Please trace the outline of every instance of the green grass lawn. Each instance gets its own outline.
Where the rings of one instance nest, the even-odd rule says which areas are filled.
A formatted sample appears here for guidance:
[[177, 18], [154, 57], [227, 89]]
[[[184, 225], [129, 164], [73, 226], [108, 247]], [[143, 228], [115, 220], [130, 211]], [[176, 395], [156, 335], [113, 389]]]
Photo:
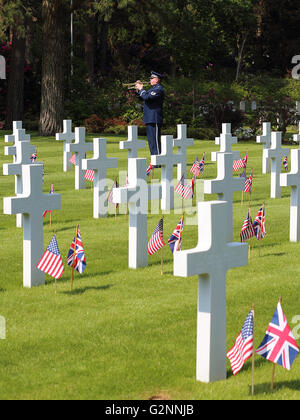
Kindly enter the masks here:
[[[46, 286], [28, 290], [22, 288], [22, 229], [17, 229], [15, 216], [3, 215], [3, 197], [14, 195], [14, 176], [0, 176], [0, 219], [2, 267], [0, 281], [0, 315], [6, 319], [6, 340], [0, 340], [0, 399], [148, 399], [155, 395], [170, 399], [251, 399], [251, 361], [247, 362], [244, 368], [237, 376], [233, 376], [228, 362], [228, 380], [210, 384], [203, 384], [195, 381], [196, 351], [197, 277], [185, 279], [173, 276], [173, 257], [167, 246], [164, 252], [164, 276], [160, 272], [160, 254], [150, 257], [147, 269], [128, 270], [128, 217], [111, 215], [105, 219], [92, 219], [93, 198], [89, 182], [86, 190], [74, 191], [74, 172], [62, 173], [62, 143], [32, 134], [31, 142], [38, 147], [38, 160], [45, 162], [44, 192], [48, 193], [53, 182], [55, 192], [62, 194], [62, 209], [53, 213], [51, 231], [48, 215], [44, 223], [44, 246], [48, 245], [55, 228], [61, 254], [65, 261], [77, 224], [79, 224], [88, 267], [83, 275], [75, 274], [74, 291], [70, 293], [71, 270], [65, 263], [65, 272], [58, 282], [56, 295], [53, 279], [46, 275]], [[260, 254], [257, 240], [251, 240], [251, 257], [248, 266], [230, 270], [227, 275], [227, 349], [231, 348], [253, 303], [256, 309], [255, 347], [259, 345], [275, 310], [279, 296], [282, 296], [282, 306], [291, 327], [297, 327], [292, 322], [293, 317], [300, 314], [299, 288], [300, 282], [300, 244], [289, 243], [290, 188], [282, 188], [282, 199], [270, 199], [270, 175], [261, 175], [262, 146], [250, 142], [233, 146], [243, 156], [248, 148], [248, 171], [253, 168], [254, 178], [251, 206], [253, 220], [263, 201], [265, 202], [267, 235], [261, 244]], [[297, 358], [290, 372], [278, 366], [276, 370], [274, 392], [270, 391], [272, 364], [259, 356], [255, 357], [255, 399], [300, 399], [300, 358]], [[216, 178], [216, 164], [210, 161], [210, 152], [219, 149], [212, 141], [195, 141], [195, 146], [188, 151], [189, 165], [206, 151], [205, 179]], [[120, 169], [126, 174], [127, 152], [119, 150], [120, 137], [108, 137], [108, 156], [119, 158], [119, 170], [110, 170], [108, 176], [113, 180]], [[241, 192], [234, 195], [234, 240], [239, 242], [239, 233], [248, 209], [248, 197], [241, 204]], [[185, 220], [182, 248], [189, 249], [197, 244], [197, 228], [191, 216]], [[164, 232], [166, 242], [179, 220], [180, 209], [165, 216]], [[148, 234], [149, 238], [160, 217], [159, 213], [148, 217]], [[13, 161], [11, 157], [4, 156], [4, 132], [1, 133], [0, 164]], [[150, 158], [146, 151], [139, 156]], [[204, 196], [207, 201], [217, 197]]]

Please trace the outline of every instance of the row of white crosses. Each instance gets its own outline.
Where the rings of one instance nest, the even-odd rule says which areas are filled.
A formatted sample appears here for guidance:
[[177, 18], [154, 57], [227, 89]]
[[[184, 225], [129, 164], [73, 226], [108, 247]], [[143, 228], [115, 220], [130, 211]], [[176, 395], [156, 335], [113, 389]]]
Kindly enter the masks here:
[[196, 380], [206, 383], [226, 379], [226, 273], [230, 268], [248, 265], [248, 245], [244, 243], [232, 243], [233, 231], [233, 193], [243, 189], [243, 181], [239, 178], [233, 176], [233, 153], [231, 153], [231, 145], [237, 141], [230, 133], [231, 128], [230, 124], [224, 124], [221, 136], [223, 150], [216, 155], [218, 172], [216, 180], [204, 180], [204, 192], [208, 194], [218, 194], [219, 201], [213, 202], [198, 202], [198, 243], [195, 249], [174, 252], [174, 276], [188, 277], [198, 275], [197, 337]]
[[[44, 273], [37, 269], [36, 266], [42, 255], [44, 247], [43, 238], [43, 214], [45, 210], [56, 210], [61, 208], [61, 198], [60, 194], [43, 194], [43, 177], [44, 165], [40, 163], [31, 164], [30, 159], [31, 154], [35, 151], [34, 147], [30, 145], [30, 137], [25, 134], [21, 122], [14, 122], [14, 128], [13, 135], [7, 137], [4, 141], [13, 141], [14, 145], [5, 149], [5, 153], [14, 156], [14, 163], [3, 165], [3, 171], [4, 175], [16, 175], [17, 179], [16, 186], [16, 197], [7, 197], [3, 199], [3, 212], [8, 215], [19, 214], [23, 225], [23, 286], [29, 288], [41, 285], [45, 283]], [[20, 219], [18, 224], [21, 225]]]
[[[94, 145], [85, 141], [85, 128], [75, 128], [75, 132], [72, 131], [72, 122], [69, 120], [64, 120], [64, 132], [56, 135], [56, 140], [64, 140], [64, 150], [63, 167], [64, 171], [69, 170], [71, 164], [69, 162], [72, 153], [75, 153], [75, 189], [81, 189], [85, 188], [85, 181], [84, 174], [87, 169], [93, 170], [95, 175], [94, 182], [94, 196], [93, 215], [95, 218], [107, 216], [106, 193], [107, 195], [106, 177], [107, 169], [117, 167], [117, 159], [110, 159], [106, 157], [106, 139], [94, 139]], [[151, 156], [151, 165], [161, 165], [161, 182], [162, 188], [161, 209], [168, 211], [174, 208], [173, 168], [177, 164], [177, 180], [181, 179], [182, 175], [186, 175], [187, 157], [187, 147], [194, 145], [194, 140], [187, 137], [187, 129], [186, 125], [178, 125], [178, 136], [176, 140], [171, 136], [162, 136], [162, 151], [160, 155], [156, 156]], [[128, 140], [120, 142], [120, 150], [128, 150], [128, 159], [138, 158], [138, 150], [146, 148], [146, 141], [138, 139], [138, 126], [128, 126]], [[94, 149], [94, 159], [85, 159], [86, 152]], [[174, 147], [178, 148], [177, 153], [174, 153]]]
[[[299, 160], [300, 148], [291, 150], [291, 169], [290, 173], [281, 173], [281, 165], [282, 157], [289, 155], [289, 149], [280, 147], [282, 146], [282, 132], [271, 132], [271, 123], [263, 123], [263, 135], [257, 137], [257, 143], [263, 143], [263, 173], [271, 172], [271, 198], [281, 198], [281, 187], [291, 186], [290, 222], [290, 242], [296, 242], [300, 240], [300, 195], [299, 191], [300, 185], [300, 173]], [[299, 126], [299, 134], [294, 135], [293, 140], [296, 142], [300, 143], [300, 123]]]

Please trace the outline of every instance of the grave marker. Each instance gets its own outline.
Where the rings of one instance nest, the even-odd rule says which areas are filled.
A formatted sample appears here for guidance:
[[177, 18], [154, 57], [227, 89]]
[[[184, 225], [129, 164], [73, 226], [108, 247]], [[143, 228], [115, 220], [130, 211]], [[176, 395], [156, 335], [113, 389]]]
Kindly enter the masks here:
[[161, 198], [161, 185], [148, 185], [146, 179], [146, 159], [142, 158], [128, 159], [128, 187], [114, 188], [113, 191], [113, 202], [117, 204], [128, 204], [129, 210], [129, 244], [128, 248], [129, 252], [129, 268], [135, 269], [139, 267], [144, 267], [148, 265], [147, 245], [148, 241], [147, 217], [148, 213], [148, 200], [157, 200]]
[[75, 153], [75, 189], [77, 190], [81, 189], [85, 189], [86, 183], [84, 176], [86, 171], [82, 169], [82, 160], [86, 158], [86, 151], [93, 151], [93, 143], [89, 143], [85, 141], [86, 135], [86, 130], [83, 126], [79, 128], [75, 128], [75, 143], [66, 143], [66, 151], [69, 153]]
[[263, 154], [264, 158], [268, 158], [271, 159], [271, 191], [270, 198], [280, 198], [281, 196], [280, 177], [282, 161], [282, 158], [289, 155], [289, 149], [281, 147], [282, 143], [282, 132], [271, 132], [271, 148], [263, 150]]
[[[264, 122], [263, 125], [263, 134], [259, 136], [257, 136], [256, 141], [257, 143], [262, 144], [263, 144], [263, 150], [268, 149], [271, 147], [271, 123], [269, 122]], [[270, 172], [271, 168], [271, 160], [264, 155], [264, 153], [263, 152], [262, 163], [262, 173], [265, 174]]]
[[217, 155], [220, 153], [232, 153], [233, 155], [233, 160], [239, 160], [240, 158], [240, 152], [238, 151], [232, 151], [231, 147], [233, 143], [234, 144], [237, 144], [237, 138], [236, 136], [232, 136], [231, 131], [231, 124], [229, 123], [223, 123], [222, 126], [222, 132], [219, 137], [215, 137], [215, 144], [219, 144], [220, 148], [219, 152], [212, 152], [211, 155], [211, 161], [217, 162]]
[[72, 130], [72, 120], [64, 120], [63, 123], [63, 133], [57, 133], [56, 136], [56, 140], [59, 141], [64, 141], [63, 154], [63, 171], [66, 172], [72, 169], [73, 164], [69, 161], [70, 157], [71, 159], [72, 153], [67, 151], [67, 144], [72, 143], [75, 139], [75, 134]]
[[289, 234], [291, 242], [296, 242], [300, 240], [300, 165], [300, 149], [291, 149], [291, 169], [290, 173], [280, 173], [280, 186], [283, 187], [291, 186], [290, 216], [290, 234]]
[[226, 238], [228, 242], [231, 242], [233, 237], [233, 193], [236, 191], [242, 191], [244, 188], [244, 179], [239, 177], [234, 177], [232, 168], [233, 162], [233, 158], [231, 153], [219, 153], [217, 156], [217, 178], [214, 180], [204, 180], [204, 194], [218, 194], [218, 200], [227, 202], [223, 218], [223, 230], [226, 231]]
[[227, 211], [227, 202], [217, 202], [206, 202], [198, 203], [198, 243], [195, 248], [174, 253], [174, 276], [187, 277], [198, 276], [197, 342], [196, 380], [206, 383], [226, 379], [226, 273], [231, 268], [243, 266], [248, 264], [248, 243], [227, 243], [226, 233], [224, 229], [224, 215]]
[[195, 145], [194, 144], [194, 139], [190, 138], [187, 138], [187, 125], [185, 124], [180, 124], [178, 125], [177, 126], [177, 137], [174, 141], [174, 147], [178, 147], [178, 154], [181, 155], [181, 160], [177, 165], [177, 180], [181, 179], [183, 175], [187, 176], [187, 168], [186, 170], [187, 162], [187, 147]]
[[174, 208], [174, 197], [173, 174], [173, 166], [181, 162], [182, 164], [184, 160], [183, 155], [178, 153], [174, 155], [174, 148], [173, 146], [174, 142], [172, 136], [162, 136], [161, 147], [161, 155], [151, 155], [151, 164], [155, 166], [160, 164], [161, 168], [161, 180], [162, 192], [161, 209], [168, 211]]
[[138, 150], [140, 149], [144, 149], [146, 146], [146, 141], [144, 140], [138, 140], [138, 127], [136, 126], [128, 126], [128, 140], [126, 141], [121, 141], [119, 146], [121, 150], [128, 150], [128, 158], [138, 158]]
[[43, 186], [42, 182], [43, 168], [43, 164], [31, 164], [22, 166], [22, 194], [16, 197], [7, 197], [3, 199], [3, 210], [4, 214], [23, 214], [23, 286], [29, 288], [41, 285], [45, 283], [44, 273], [37, 269], [36, 266], [40, 259], [44, 251], [43, 234], [43, 212], [46, 210], [55, 210], [61, 208], [61, 198], [60, 194], [43, 194], [42, 188]]
[[94, 188], [93, 211], [93, 218], [106, 217], [107, 215], [107, 185], [106, 181], [107, 175], [107, 170], [110, 168], [117, 168], [118, 164], [118, 158], [108, 158], [106, 154], [107, 150], [107, 142], [105, 138], [94, 138], [93, 141], [94, 158], [90, 159], [82, 159], [82, 170], [94, 170]]

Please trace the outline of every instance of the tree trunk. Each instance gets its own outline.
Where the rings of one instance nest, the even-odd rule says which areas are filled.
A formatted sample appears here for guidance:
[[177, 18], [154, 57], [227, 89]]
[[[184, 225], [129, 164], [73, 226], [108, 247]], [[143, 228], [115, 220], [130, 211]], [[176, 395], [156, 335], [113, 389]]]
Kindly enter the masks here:
[[87, 81], [91, 84], [93, 84], [94, 80], [94, 65], [95, 43], [95, 16], [91, 16], [89, 14], [86, 18], [85, 41], [85, 63], [87, 74]]
[[19, 120], [23, 120], [24, 106], [24, 76], [25, 54], [25, 38], [21, 37], [13, 36], [11, 56], [8, 84], [6, 115], [5, 128], [11, 130], [13, 121]]
[[63, 0], [42, 0], [42, 6], [43, 28], [43, 46], [42, 69], [41, 104], [39, 131], [40, 135], [45, 136], [50, 136], [61, 131], [64, 117], [64, 67], [66, 50], [65, 46], [64, 31], [68, 26], [65, 19], [70, 9], [65, 9]]
[[248, 33], [246, 33], [240, 47], [238, 44], [238, 51], [239, 49], [238, 57], [238, 61], [236, 75], [235, 81], [238, 82], [239, 78], [242, 61], [244, 49]]

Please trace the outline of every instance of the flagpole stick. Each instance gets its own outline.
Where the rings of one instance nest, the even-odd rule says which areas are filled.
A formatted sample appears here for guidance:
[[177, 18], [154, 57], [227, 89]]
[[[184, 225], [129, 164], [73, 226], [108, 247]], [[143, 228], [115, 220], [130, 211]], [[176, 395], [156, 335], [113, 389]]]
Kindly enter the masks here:
[[179, 239], [177, 245], [176, 251], [179, 251], [179, 248], [181, 240], [183, 225], [182, 227], [183, 223], [184, 214], [183, 212], [181, 219], [181, 223], [180, 230]]
[[50, 213], [50, 228], [51, 230], [52, 222], [52, 210]]
[[276, 365], [277, 364], [273, 363], [272, 375], [271, 386], [271, 391], [273, 391], [274, 387], [274, 381], [275, 375]]
[[253, 302], [252, 306], [253, 322], [253, 345], [252, 362], [252, 396], [254, 396], [254, 379], [255, 361], [255, 354], [254, 347], [255, 329], [255, 306]]
[[[163, 275], [163, 246], [161, 249], [161, 275]], [[162, 217], [162, 220], [164, 220], [164, 217]]]
[[74, 264], [74, 260], [76, 252], [77, 241], [78, 229], [79, 225], [78, 224], [76, 228], [75, 241], [74, 247], [73, 260], [72, 268], [71, 281], [71, 289], [70, 289], [72, 293], [73, 288], [74, 274], [74, 268], [75, 268]]

